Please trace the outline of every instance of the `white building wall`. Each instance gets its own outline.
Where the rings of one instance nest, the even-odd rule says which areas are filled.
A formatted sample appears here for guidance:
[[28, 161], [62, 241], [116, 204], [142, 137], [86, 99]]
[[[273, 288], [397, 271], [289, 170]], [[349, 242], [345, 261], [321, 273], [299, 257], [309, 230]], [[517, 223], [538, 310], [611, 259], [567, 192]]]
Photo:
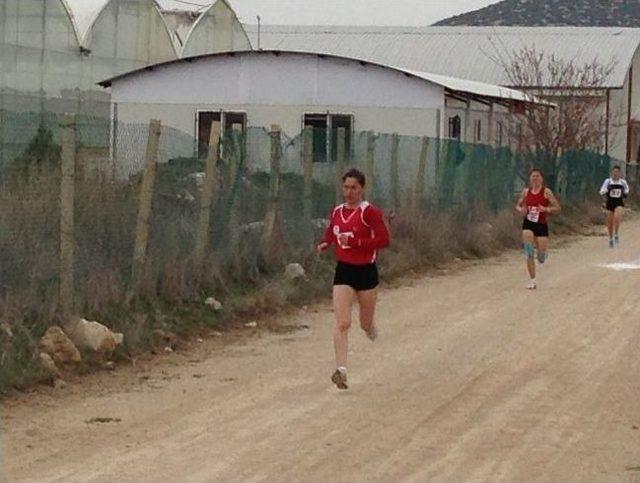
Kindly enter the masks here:
[[[627, 151], [627, 123], [628, 101], [628, 90], [629, 84], [627, 78], [623, 89], [614, 89], [610, 90], [610, 105], [609, 146], [609, 155], [614, 158], [624, 161], [626, 161]], [[605, 102], [605, 110], [606, 108], [606, 100]]]
[[112, 81], [112, 100], [116, 103], [144, 103], [224, 105], [344, 105], [358, 107], [439, 108], [443, 103], [443, 87], [385, 68], [346, 60], [306, 55], [264, 53], [214, 56], [191, 62], [179, 62], [138, 73]]
[[[304, 113], [327, 113], [352, 115], [354, 132], [396, 133], [406, 136], [438, 136], [439, 118], [444, 108], [444, 89], [440, 86], [385, 68], [339, 59], [319, 58], [313, 55], [244, 54], [235, 56], [218, 56], [193, 62], [181, 62], [159, 67], [150, 72], [143, 72], [112, 82], [112, 97], [117, 114], [118, 126], [116, 151], [119, 157], [128, 152], [133, 158], [126, 166], [139, 166], [144, 149], [144, 139], [132, 150], [134, 143], [129, 132], [138, 137], [150, 119], [159, 119], [177, 142], [164, 144], [163, 158], [193, 155], [193, 143], [182, 141], [196, 138], [197, 130], [196, 122], [198, 110], [246, 112], [248, 126], [265, 132], [273, 124], [279, 124], [286, 139], [294, 139], [301, 133]], [[268, 169], [268, 144], [265, 136], [257, 149], [262, 154], [250, 157], [263, 164], [257, 169]], [[294, 143], [290, 155], [285, 152], [285, 159], [299, 159], [299, 146]], [[297, 170], [300, 166], [287, 166], [288, 170]]]
[[[508, 129], [506, 123], [509, 119], [508, 109], [501, 105], [494, 103], [493, 107], [494, 111], [493, 116], [490, 115], [490, 109], [489, 105], [474, 101], [470, 101], [469, 110], [467, 110], [466, 103], [457, 99], [447, 98], [447, 105], [443, 122], [442, 137], [448, 138], [449, 130], [449, 120], [457, 115], [461, 121], [461, 141], [476, 144], [497, 145], [498, 123], [502, 122], [504, 126], [503, 137], [503, 145], [508, 145]], [[480, 121], [480, 139], [476, 139], [476, 121]], [[468, 122], [466, 134], [465, 133], [465, 123]]]
[[[640, 123], [640, 48], [634, 55], [631, 68], [633, 80], [632, 84], [630, 116], [632, 123], [630, 149], [629, 158], [630, 162], [635, 163], [639, 161], [640, 149], [640, 128], [636, 127], [634, 123]], [[618, 110], [622, 112], [622, 126], [615, 127], [617, 141], [617, 145], [615, 149], [616, 158], [626, 161], [627, 139], [627, 116], [629, 101], [629, 79], [630, 75], [628, 71], [625, 81], [624, 89], [612, 91], [612, 99]]]

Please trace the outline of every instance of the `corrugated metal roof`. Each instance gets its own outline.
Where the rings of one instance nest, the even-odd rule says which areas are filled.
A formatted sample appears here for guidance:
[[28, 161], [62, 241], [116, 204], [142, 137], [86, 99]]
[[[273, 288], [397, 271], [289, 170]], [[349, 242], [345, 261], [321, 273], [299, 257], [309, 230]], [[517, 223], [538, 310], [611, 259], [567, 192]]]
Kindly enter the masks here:
[[[416, 77], [428, 82], [436, 84], [453, 91], [481, 96], [487, 98], [521, 101], [531, 103], [536, 103], [553, 106], [554, 104], [538, 99], [523, 92], [513, 89], [479, 82], [460, 79], [396, 67], [373, 62], [369, 64], [400, 72], [409, 76]], [[134, 70], [97, 83], [103, 87], [110, 87], [112, 83], [145, 72], [156, 71], [164, 67], [182, 63], [190, 63], [215, 58], [231, 56], [258, 56], [262, 55], [283, 54], [309, 56], [323, 56], [345, 60], [358, 64], [362, 63], [362, 59], [344, 57], [331, 54], [321, 54], [314, 52], [267, 50], [258, 50], [215, 53], [182, 58]]]
[[544, 104], [553, 107], [555, 104], [539, 99], [522, 91], [501, 86], [474, 81], [435, 74], [399, 68], [395, 70], [400, 70], [421, 78], [444, 87], [452, 91], [459, 92], [497, 99], [514, 100], [530, 103]]
[[[362, 59], [388, 65], [396, 65], [408, 69], [479, 81], [497, 85], [510, 84], [500, 59], [507, 60], [513, 51], [526, 47], [534, 47], [539, 51], [555, 54], [559, 59], [569, 60], [574, 59], [580, 63], [598, 62], [605, 65], [614, 60], [615, 67], [605, 87], [617, 88], [622, 86], [635, 53], [640, 45], [640, 29], [619, 28], [559, 27], [425, 27], [415, 28], [393, 27], [269, 26], [262, 26], [260, 48], [318, 52]], [[257, 26], [247, 26], [253, 45], [257, 48]]]

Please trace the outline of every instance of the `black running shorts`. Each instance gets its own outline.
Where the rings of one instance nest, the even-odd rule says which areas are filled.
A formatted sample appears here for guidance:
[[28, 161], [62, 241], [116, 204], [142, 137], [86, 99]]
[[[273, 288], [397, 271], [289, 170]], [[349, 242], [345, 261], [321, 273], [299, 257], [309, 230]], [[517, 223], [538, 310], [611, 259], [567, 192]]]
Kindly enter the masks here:
[[621, 198], [607, 198], [606, 206], [606, 210], [613, 212], [615, 212], [616, 208], [619, 207], [624, 207], [624, 200]]
[[375, 263], [364, 265], [353, 265], [341, 262], [337, 263], [333, 285], [348, 285], [356, 291], [364, 291], [376, 288], [379, 284], [379, 279], [377, 267]]
[[548, 226], [546, 223], [536, 223], [529, 220], [525, 218], [523, 223], [522, 230], [528, 230], [533, 232], [534, 236], [539, 237], [549, 237]]

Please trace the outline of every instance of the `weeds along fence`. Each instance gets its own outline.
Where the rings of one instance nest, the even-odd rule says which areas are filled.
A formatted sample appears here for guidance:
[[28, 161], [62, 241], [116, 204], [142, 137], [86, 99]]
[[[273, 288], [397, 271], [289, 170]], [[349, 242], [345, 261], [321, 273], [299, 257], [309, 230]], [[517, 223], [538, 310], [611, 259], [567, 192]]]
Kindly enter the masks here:
[[[0, 321], [20, 316], [32, 327], [44, 327], [61, 314], [78, 313], [96, 317], [141, 301], [162, 300], [175, 303], [227, 290], [232, 286], [247, 291], [289, 262], [315, 263], [312, 247], [321, 234], [332, 206], [341, 201], [340, 178], [347, 167], [357, 167], [367, 174], [367, 197], [384, 209], [397, 241], [408, 240], [407, 245], [429, 246], [439, 234], [437, 214], [453, 215], [462, 232], [483, 215], [511, 208], [531, 166], [541, 166], [548, 174], [553, 187], [563, 199], [580, 200], [595, 192], [610, 168], [609, 158], [591, 153], [568, 153], [557, 163], [517, 155], [508, 148], [466, 144], [453, 141], [337, 129], [328, 144], [326, 133], [309, 127], [294, 138], [286, 137], [275, 124], [270, 129], [235, 126], [223, 131], [219, 123], [212, 123], [208, 143], [199, 143], [194, 137], [152, 121], [147, 125], [118, 125], [116, 131], [100, 119], [67, 116], [50, 119], [34, 128], [25, 117], [25, 130], [14, 124], [12, 131], [29, 134], [28, 142], [14, 143], [0, 170]], [[408, 252], [396, 256], [418, 256]]]

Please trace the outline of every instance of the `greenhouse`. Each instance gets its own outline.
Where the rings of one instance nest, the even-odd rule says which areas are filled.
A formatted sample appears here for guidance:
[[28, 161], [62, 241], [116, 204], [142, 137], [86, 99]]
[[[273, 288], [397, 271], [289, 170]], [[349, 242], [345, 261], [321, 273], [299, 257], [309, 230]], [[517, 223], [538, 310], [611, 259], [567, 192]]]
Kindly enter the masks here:
[[194, 15], [195, 23], [188, 29], [182, 45], [176, 43], [174, 33], [168, 25], [159, 2], [151, 0], [1, 0], [0, 5], [0, 166], [22, 154], [37, 136], [55, 136], [60, 116], [64, 113], [79, 114], [81, 144], [94, 148], [108, 146], [110, 107], [110, 94], [96, 84], [100, 81], [145, 66], [176, 59], [185, 51], [201, 53], [232, 49], [248, 49], [249, 41], [235, 15], [226, 2], [219, 0], [201, 14]]
[[243, 27], [233, 10], [225, 0], [218, 0], [197, 19], [188, 35], [188, 38], [181, 53], [181, 57], [186, 57], [221, 52], [251, 49], [251, 43]]

